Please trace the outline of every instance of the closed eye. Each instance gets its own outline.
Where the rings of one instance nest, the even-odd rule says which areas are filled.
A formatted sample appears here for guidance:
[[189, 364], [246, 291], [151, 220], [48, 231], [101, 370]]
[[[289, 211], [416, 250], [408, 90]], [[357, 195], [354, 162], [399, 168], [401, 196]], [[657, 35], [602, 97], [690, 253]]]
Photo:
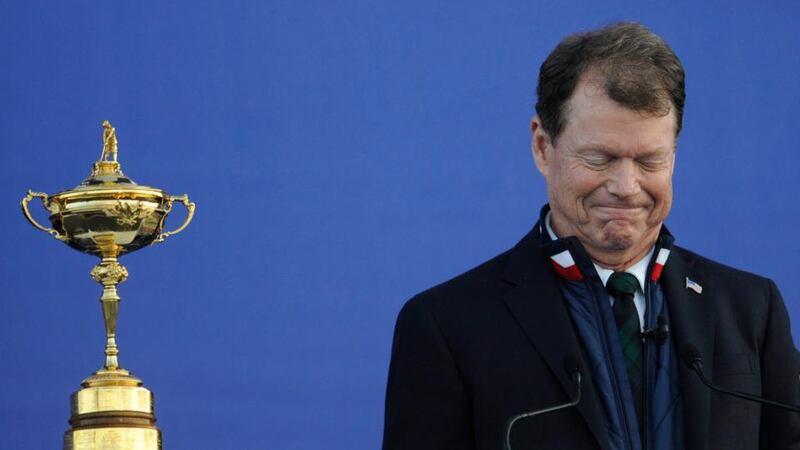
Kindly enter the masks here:
[[659, 170], [664, 168], [668, 165], [669, 159], [664, 157], [650, 157], [637, 160], [637, 162], [643, 169], [651, 171], [652, 170]]
[[588, 154], [581, 155], [581, 158], [584, 163], [591, 168], [595, 168], [599, 169], [604, 168], [614, 161], [615, 158], [609, 155], [601, 153], [592, 153]]

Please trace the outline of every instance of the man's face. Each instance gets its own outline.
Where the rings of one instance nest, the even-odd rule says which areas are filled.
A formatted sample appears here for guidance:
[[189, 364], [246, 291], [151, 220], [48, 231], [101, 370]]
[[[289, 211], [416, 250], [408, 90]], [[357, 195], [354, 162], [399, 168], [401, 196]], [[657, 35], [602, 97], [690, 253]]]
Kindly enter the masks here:
[[533, 151], [537, 166], [546, 179], [554, 229], [559, 236], [577, 236], [594, 260], [607, 267], [626, 266], [644, 255], [655, 242], [661, 225], [670, 210], [672, 198], [672, 183], [676, 138], [676, 119], [672, 109], [666, 117], [639, 112], [620, 105], [606, 95], [602, 80], [585, 77], [578, 83], [566, 109], [566, 122], [555, 147], [536, 116], [533, 122]]

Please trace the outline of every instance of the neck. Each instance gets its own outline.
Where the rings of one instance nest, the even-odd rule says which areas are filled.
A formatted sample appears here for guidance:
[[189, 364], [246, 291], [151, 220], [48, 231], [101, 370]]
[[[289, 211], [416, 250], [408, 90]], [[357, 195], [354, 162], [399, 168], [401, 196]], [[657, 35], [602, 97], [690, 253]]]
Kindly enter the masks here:
[[642, 248], [632, 252], [629, 250], [617, 252], [599, 251], [590, 248], [584, 245], [584, 247], [594, 263], [604, 268], [618, 272], [626, 270], [647, 255], [655, 241]]
[[591, 240], [581, 234], [579, 229], [567, 230], [563, 230], [554, 214], [551, 213], [549, 223], [556, 235], [560, 237], [571, 235], [575, 235], [581, 243], [593, 262], [601, 267], [615, 271], [624, 271], [646, 256], [657, 240], [661, 225], [652, 228], [643, 238], [640, 242], [626, 248], [620, 249], [610, 249], [606, 247], [591, 246]]

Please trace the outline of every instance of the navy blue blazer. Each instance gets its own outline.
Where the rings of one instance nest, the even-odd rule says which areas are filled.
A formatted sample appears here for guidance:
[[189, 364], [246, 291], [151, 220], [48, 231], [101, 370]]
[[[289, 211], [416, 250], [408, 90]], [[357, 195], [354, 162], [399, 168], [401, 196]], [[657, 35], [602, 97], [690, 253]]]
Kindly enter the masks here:
[[[449, 281], [417, 295], [405, 304], [397, 319], [387, 386], [383, 450], [492, 450], [502, 448], [504, 423], [512, 415], [569, 401], [574, 394], [574, 383], [563, 366], [565, 356], [583, 354], [550, 261], [539, 249], [538, 226], [510, 250]], [[771, 280], [721, 265], [674, 245], [660, 280], [667, 298], [671, 323], [670, 343], [678, 348], [689, 342], [704, 356], [706, 375], [722, 386], [800, 405], [800, 366], [791, 335], [787, 313], [778, 289]], [[679, 372], [684, 409], [684, 431], [687, 450], [767, 450], [800, 449], [800, 416], [709, 391], [683, 363]], [[590, 378], [584, 382], [580, 406], [516, 423], [512, 443], [515, 449], [607, 449], [608, 443], [600, 406]], [[686, 288], [687, 277], [703, 286], [702, 294]]]

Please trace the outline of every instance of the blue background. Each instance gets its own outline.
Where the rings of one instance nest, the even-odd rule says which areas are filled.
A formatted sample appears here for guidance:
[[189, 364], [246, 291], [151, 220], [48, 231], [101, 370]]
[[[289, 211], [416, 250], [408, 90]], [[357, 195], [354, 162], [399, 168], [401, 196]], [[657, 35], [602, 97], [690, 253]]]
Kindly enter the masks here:
[[[336, 1], [0, 2], [0, 230], [0, 270], [3, 289], [0, 316], [0, 449], [59, 448], [68, 417], [68, 396], [102, 361], [103, 331], [98, 300], [101, 288], [88, 277], [96, 259], [77, 253], [29, 226], [17, 207], [28, 188], [53, 193], [76, 186], [101, 153], [101, 120], [110, 119], [118, 131], [122, 167], [136, 182], [190, 195], [199, 207], [192, 226], [163, 245], [123, 257], [131, 278], [120, 287], [119, 360], [154, 391], [166, 449], [366, 449], [380, 446], [385, 381], [395, 316], [405, 299], [512, 246], [533, 224], [546, 193], [530, 157], [528, 124], [533, 112], [538, 66], [565, 34], [623, 19], [640, 20], [665, 37], [682, 59], [688, 73], [686, 118], [677, 156], [675, 205], [667, 222], [679, 243], [725, 263], [769, 276], [778, 281], [800, 337], [800, 279], [797, 275], [800, 155], [796, 143], [800, 97], [800, 2], [629, 2], [573, 1], [543, 2]], [[177, 207], [169, 226], [180, 224], [183, 212]]]

